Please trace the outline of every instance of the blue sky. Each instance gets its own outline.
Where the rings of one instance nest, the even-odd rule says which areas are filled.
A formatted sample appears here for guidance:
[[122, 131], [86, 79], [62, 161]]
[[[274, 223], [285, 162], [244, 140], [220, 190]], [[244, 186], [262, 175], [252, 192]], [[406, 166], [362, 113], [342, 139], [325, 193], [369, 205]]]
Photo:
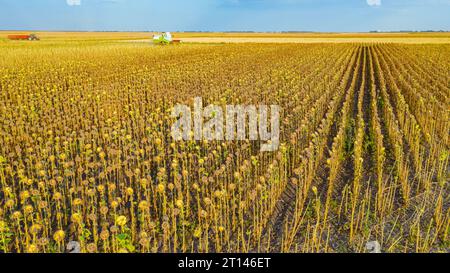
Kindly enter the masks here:
[[0, 0], [0, 29], [55, 30], [112, 30], [133, 31], [150, 30], [187, 31], [191, 30], [210, 31], [282, 31], [361, 32], [373, 30], [389, 31], [394, 30], [450, 30], [450, 0]]

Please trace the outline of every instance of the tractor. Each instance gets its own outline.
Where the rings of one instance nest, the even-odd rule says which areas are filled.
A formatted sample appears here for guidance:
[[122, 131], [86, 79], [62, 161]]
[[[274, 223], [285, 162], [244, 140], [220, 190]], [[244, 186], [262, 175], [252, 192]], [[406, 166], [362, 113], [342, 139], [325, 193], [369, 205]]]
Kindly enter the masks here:
[[38, 41], [41, 39], [35, 34], [30, 34], [28, 40], [33, 41]]

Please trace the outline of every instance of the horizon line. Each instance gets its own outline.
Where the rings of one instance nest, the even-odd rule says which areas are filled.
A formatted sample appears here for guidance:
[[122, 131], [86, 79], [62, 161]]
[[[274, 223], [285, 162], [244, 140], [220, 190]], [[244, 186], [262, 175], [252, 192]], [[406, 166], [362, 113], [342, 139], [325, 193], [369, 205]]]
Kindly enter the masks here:
[[[432, 33], [437, 32], [442, 33], [446, 33], [450, 32], [450, 30], [446, 30], [440, 29], [442, 30], [388, 30], [384, 31], [380, 30], [358, 31], [306, 31], [297, 30], [275, 31], [258, 31], [244, 30], [234, 31], [235, 30], [218, 31], [189, 30], [182, 31], [178, 30], [169, 30], [169, 32], [180, 33], [315, 33], [319, 34], [328, 33], [384, 33]], [[52, 32], [120, 32], [124, 33], [129, 32], [134, 33], [145, 32], [165, 32], [168, 30], [53, 30], [49, 29], [47, 30], [41, 29], [0, 29], [0, 31], [17, 31]]]

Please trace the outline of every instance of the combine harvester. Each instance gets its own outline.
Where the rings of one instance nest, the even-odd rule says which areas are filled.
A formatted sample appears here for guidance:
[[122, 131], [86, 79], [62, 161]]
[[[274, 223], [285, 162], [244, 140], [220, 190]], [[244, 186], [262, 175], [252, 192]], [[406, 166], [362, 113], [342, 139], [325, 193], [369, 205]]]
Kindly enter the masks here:
[[19, 34], [15, 34], [13, 35], [8, 35], [8, 39], [11, 40], [20, 40], [37, 41], [41, 39], [35, 34], [23, 35]]
[[165, 32], [165, 33], [158, 35], [154, 35], [153, 38], [153, 43], [158, 45], [162, 45], [177, 44], [181, 43], [181, 40], [177, 40], [173, 39], [172, 34], [169, 32]]

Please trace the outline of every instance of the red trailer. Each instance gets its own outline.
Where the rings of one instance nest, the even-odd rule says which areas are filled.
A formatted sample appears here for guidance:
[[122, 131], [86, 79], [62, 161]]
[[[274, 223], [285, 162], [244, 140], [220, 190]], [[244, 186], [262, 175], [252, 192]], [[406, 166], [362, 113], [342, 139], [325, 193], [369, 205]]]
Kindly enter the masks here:
[[8, 35], [8, 39], [13, 40], [27, 40], [32, 41], [39, 40], [38, 36], [34, 35], [36, 34], [24, 35], [19, 34], [16, 34], [12, 35]]

